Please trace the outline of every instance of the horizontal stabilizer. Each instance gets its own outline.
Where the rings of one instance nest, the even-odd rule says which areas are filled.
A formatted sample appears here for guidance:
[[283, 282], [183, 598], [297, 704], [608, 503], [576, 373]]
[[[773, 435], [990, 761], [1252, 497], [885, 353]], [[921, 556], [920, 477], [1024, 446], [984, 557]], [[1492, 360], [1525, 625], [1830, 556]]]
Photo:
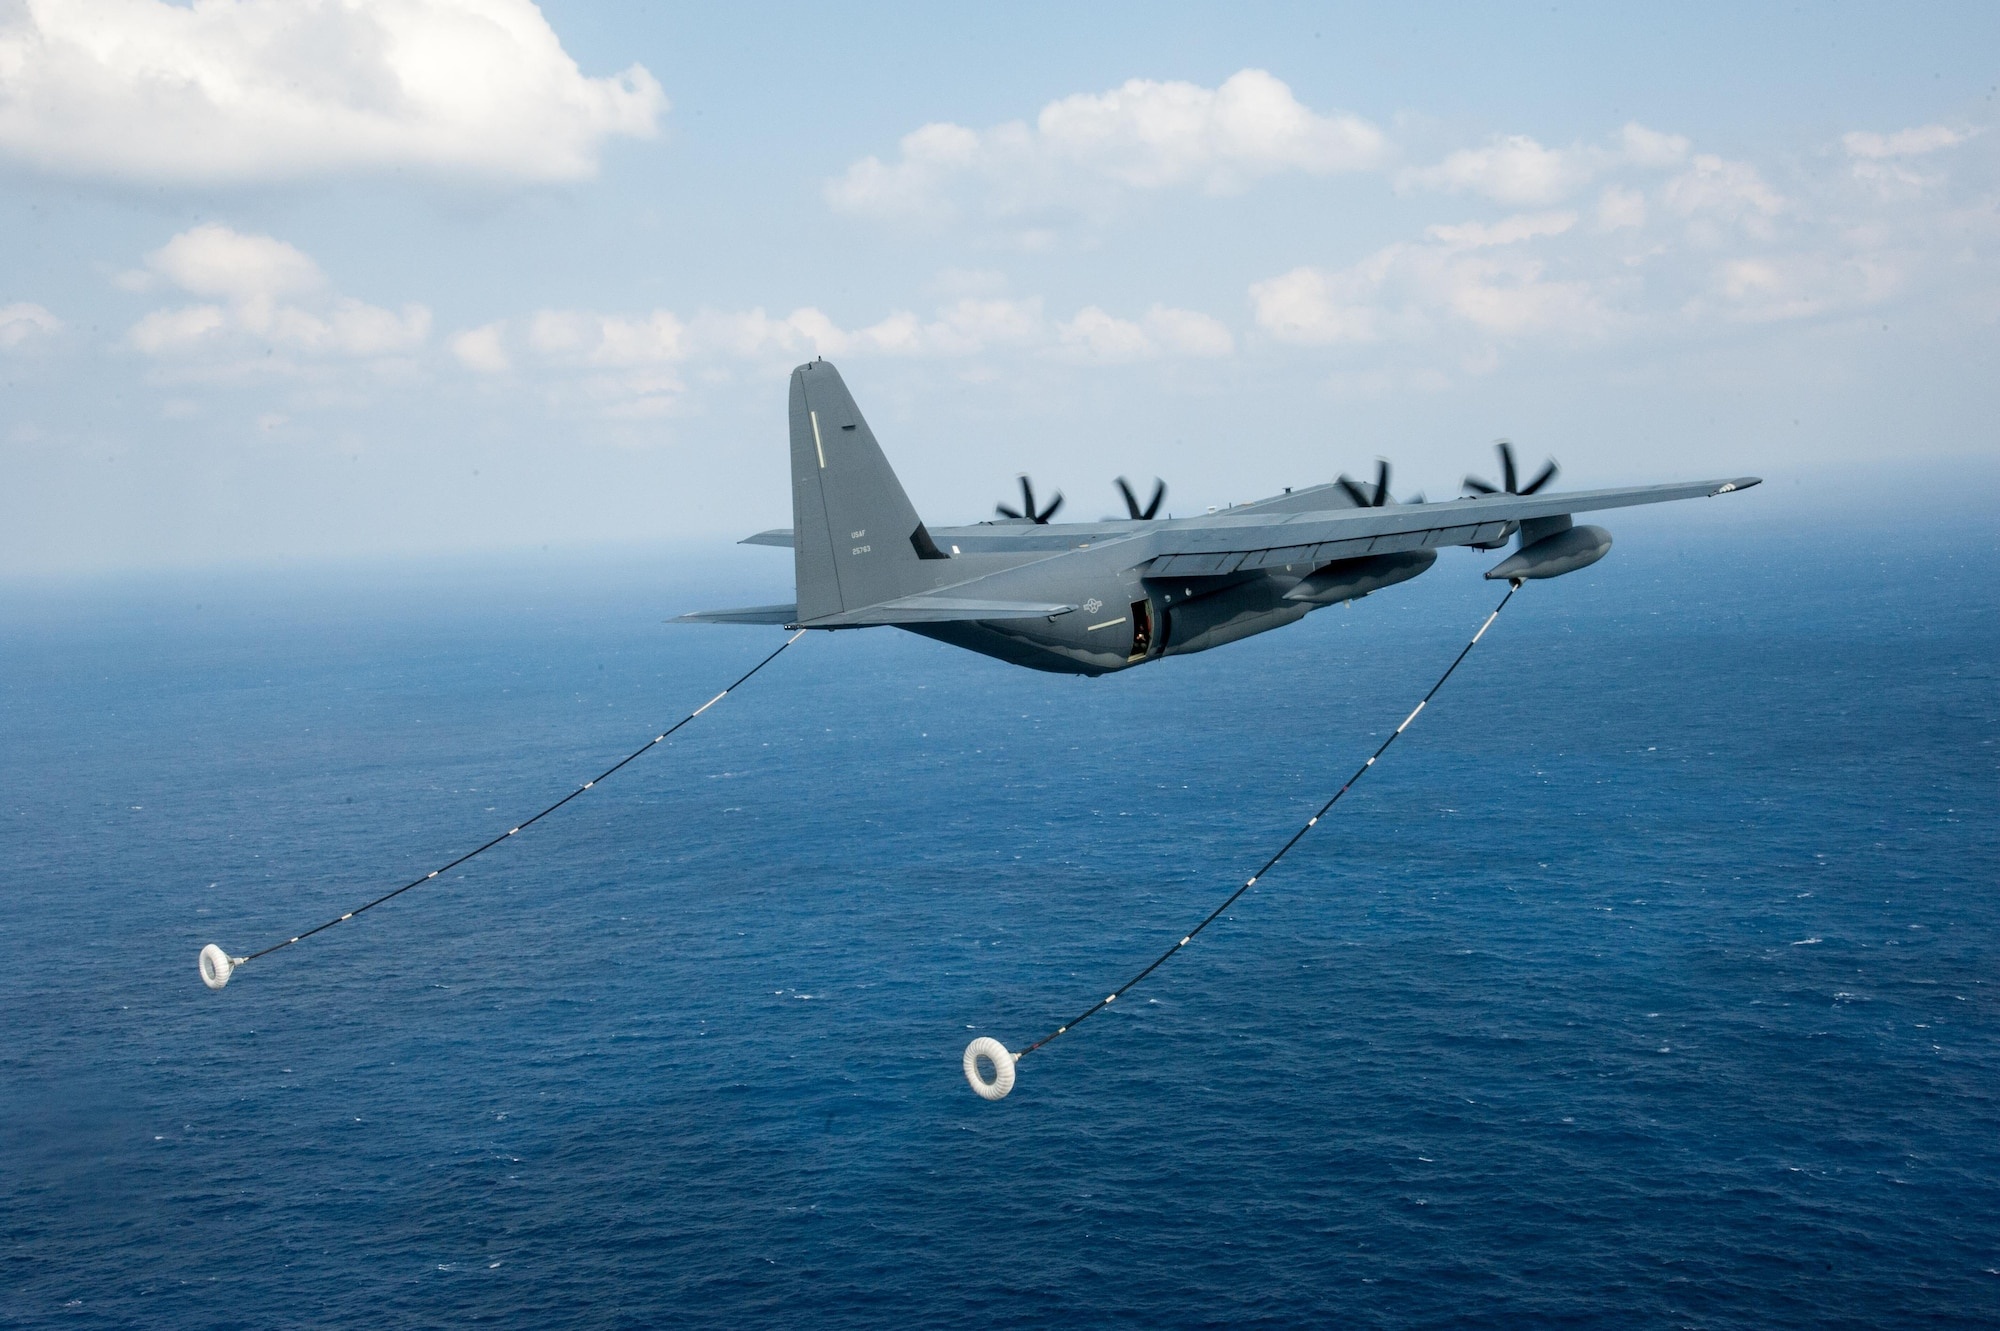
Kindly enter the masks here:
[[794, 603], [694, 612], [682, 615], [669, 622], [692, 623], [714, 623], [788, 626], [796, 621], [797, 609]]
[[919, 594], [813, 620], [809, 627], [827, 628], [909, 624], [929, 624], [968, 621], [1051, 618], [1074, 611], [1076, 606], [1065, 604], [960, 598]]
[[790, 527], [765, 530], [743, 539], [737, 543], [748, 545], [757, 545], [791, 549], [794, 545], [794, 530]]

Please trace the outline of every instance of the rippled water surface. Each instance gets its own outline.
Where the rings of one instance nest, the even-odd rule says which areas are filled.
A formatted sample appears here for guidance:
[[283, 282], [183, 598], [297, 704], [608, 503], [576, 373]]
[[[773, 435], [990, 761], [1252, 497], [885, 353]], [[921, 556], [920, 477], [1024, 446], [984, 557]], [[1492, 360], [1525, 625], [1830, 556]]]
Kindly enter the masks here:
[[2000, 1319], [2000, 567], [1990, 532], [1950, 530], [1871, 548], [1780, 536], [1684, 539], [1656, 521], [1587, 573], [1526, 589], [1443, 695], [1333, 818], [1196, 945], [1107, 1013], [1024, 1062], [1014, 1096], [995, 1106], [970, 1095], [957, 1063], [975, 1032], [1022, 1045], [1109, 990], [1239, 882], [1405, 713], [1497, 597], [1462, 552], [1420, 581], [1244, 644], [1098, 681], [1033, 675], [888, 630], [811, 637], [673, 741], [512, 844], [360, 920], [248, 968], [219, 996], [196, 982], [196, 948], [276, 942], [508, 826], [707, 697], [777, 641], [770, 630], [664, 627], [667, 613], [771, 595], [633, 562], [201, 579], [9, 592], [0, 601], [0, 1005], [0, 1321], [27, 1326], [428, 1326], [485, 1319], [541, 1327], [1170, 1324], [1989, 1325]]

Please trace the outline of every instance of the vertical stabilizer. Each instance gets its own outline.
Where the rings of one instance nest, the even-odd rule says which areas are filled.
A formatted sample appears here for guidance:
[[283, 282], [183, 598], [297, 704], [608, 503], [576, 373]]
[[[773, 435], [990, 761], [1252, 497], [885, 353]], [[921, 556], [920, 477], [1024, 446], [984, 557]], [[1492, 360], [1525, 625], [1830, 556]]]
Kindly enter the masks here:
[[795, 369], [790, 389], [790, 434], [793, 489], [795, 570], [798, 618], [801, 622], [928, 590], [948, 581], [933, 561], [949, 559], [935, 547], [836, 369], [822, 360]]

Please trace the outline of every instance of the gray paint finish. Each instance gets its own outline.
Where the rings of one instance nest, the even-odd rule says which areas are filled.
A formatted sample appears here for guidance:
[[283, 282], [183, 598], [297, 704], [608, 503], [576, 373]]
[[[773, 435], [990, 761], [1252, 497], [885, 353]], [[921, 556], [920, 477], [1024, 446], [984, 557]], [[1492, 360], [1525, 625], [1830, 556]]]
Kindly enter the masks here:
[[1732, 493], [1760, 483], [1755, 477], [1527, 496], [1501, 493], [1436, 503], [1357, 506], [1351, 492], [1334, 482], [1193, 518], [1056, 524], [1014, 520], [926, 530], [837, 370], [816, 360], [791, 375], [790, 422], [794, 525], [751, 535], [744, 543], [793, 549], [797, 598], [793, 605], [696, 612], [681, 620], [830, 629], [894, 626], [1032, 669], [1091, 675], [1113, 672], [1165, 656], [1204, 650], [1294, 622], [1319, 606], [1355, 600], [1428, 571], [1440, 546], [1494, 548], [1518, 532], [1518, 551], [1485, 576], [1544, 579], [1585, 567], [1610, 550], [1609, 532], [1572, 524], [1575, 513]]

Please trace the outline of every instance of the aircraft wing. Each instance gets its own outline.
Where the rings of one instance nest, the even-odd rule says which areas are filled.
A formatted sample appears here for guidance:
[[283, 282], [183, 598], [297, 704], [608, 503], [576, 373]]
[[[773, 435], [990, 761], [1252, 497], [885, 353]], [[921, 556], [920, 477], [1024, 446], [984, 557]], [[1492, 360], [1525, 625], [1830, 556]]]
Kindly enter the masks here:
[[829, 628], [954, 622], [958, 621], [1051, 618], [1076, 610], [1074, 605], [932, 594], [905, 597], [813, 620], [810, 627]]
[[[839, 628], [953, 622], [957, 621], [1047, 618], [1071, 612], [1077, 607], [1066, 604], [971, 598], [961, 596], [916, 595], [810, 621], [813, 628]], [[796, 604], [786, 604], [685, 613], [670, 622], [800, 626]]]
[[795, 622], [797, 615], [796, 604], [759, 606], [696, 612], [681, 615], [671, 622], [695, 623], [714, 623], [788, 626]]
[[1147, 576], [1196, 576], [1289, 565], [1322, 565], [1333, 560], [1441, 546], [1488, 543], [1505, 537], [1511, 523], [1566, 514], [1716, 495], [1757, 486], [1761, 478], [1745, 478], [1525, 496], [1504, 493], [1443, 502], [1293, 513], [1221, 513], [1174, 522], [1147, 536], [1156, 552], [1146, 567]]

